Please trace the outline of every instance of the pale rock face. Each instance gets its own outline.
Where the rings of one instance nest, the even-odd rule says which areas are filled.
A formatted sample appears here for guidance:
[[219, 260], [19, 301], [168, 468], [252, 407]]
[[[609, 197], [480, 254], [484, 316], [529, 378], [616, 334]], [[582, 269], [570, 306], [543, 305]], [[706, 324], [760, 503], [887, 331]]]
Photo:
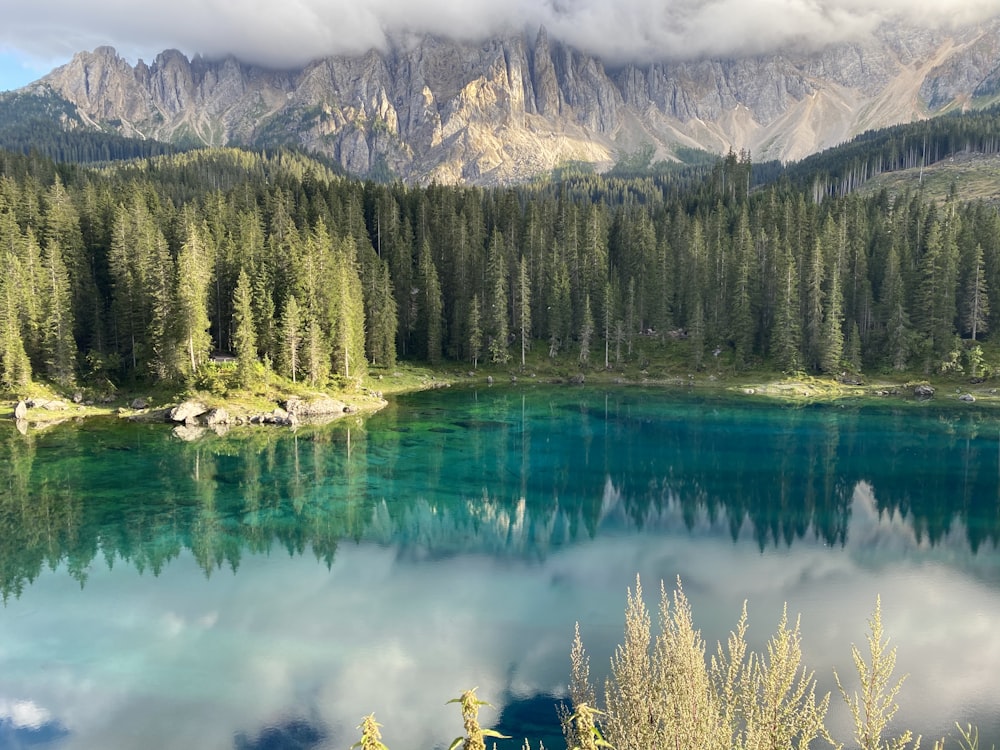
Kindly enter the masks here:
[[76, 105], [83, 121], [132, 136], [220, 145], [302, 145], [329, 155], [360, 176], [384, 167], [406, 180], [496, 184], [526, 179], [570, 161], [586, 161], [604, 169], [624, 154], [652, 145], [657, 158], [671, 159], [679, 145], [720, 152], [747, 149], [755, 159], [798, 159], [870, 129], [909, 121], [1000, 93], [1000, 19], [992, 23], [948, 33], [886, 28], [867, 43], [834, 45], [814, 54], [787, 53], [732, 60], [707, 60], [607, 67], [600, 60], [555, 41], [542, 28], [534, 38], [510, 34], [476, 44], [431, 37], [393, 44], [388, 51], [319, 60], [298, 71], [269, 71], [229, 59], [210, 61], [166, 50], [151, 63], [131, 66], [107, 46], [80, 55], [39, 82]]

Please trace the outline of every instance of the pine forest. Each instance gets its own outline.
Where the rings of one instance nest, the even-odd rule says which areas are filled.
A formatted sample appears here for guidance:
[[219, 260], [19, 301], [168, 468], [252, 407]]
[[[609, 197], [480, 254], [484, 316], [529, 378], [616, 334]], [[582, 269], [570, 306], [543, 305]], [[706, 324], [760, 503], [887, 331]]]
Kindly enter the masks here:
[[[346, 382], [405, 359], [472, 369], [487, 363], [515, 370], [531, 356], [551, 357], [584, 370], [642, 365], [668, 347], [690, 373], [723, 361], [736, 372], [753, 369], [845, 375], [899, 371], [989, 374], [980, 343], [1000, 326], [1000, 304], [990, 298], [1000, 287], [1000, 217], [993, 204], [927, 199], [922, 193], [816, 189], [820, 178], [795, 180], [788, 174], [763, 185], [748, 154], [732, 154], [707, 168], [616, 176], [583, 173], [517, 187], [480, 188], [357, 181], [293, 150], [260, 153], [218, 148], [93, 165], [58, 164], [39, 154], [0, 153], [0, 382], [9, 390], [41, 378], [66, 387], [81, 383], [200, 382], [219, 358], [234, 360], [237, 384], [249, 387], [267, 371], [317, 387]], [[843, 157], [858, 163], [857, 143]]]

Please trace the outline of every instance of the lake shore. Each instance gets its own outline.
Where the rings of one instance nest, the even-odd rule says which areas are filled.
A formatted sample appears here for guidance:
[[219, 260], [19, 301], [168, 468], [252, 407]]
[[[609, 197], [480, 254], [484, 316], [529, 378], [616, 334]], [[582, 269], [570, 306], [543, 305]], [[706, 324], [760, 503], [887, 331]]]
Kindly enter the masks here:
[[[463, 372], [407, 365], [391, 373], [377, 373], [348, 388], [324, 390], [271, 388], [265, 393], [214, 394], [195, 390], [165, 392], [154, 388], [99, 394], [80, 388], [71, 393], [42, 384], [33, 384], [24, 395], [8, 396], [0, 418], [12, 419], [37, 429], [67, 421], [97, 417], [118, 417], [137, 421], [197, 424], [199, 415], [222, 413], [222, 422], [228, 426], [269, 425], [292, 426], [301, 421], [328, 422], [350, 415], [365, 416], [383, 409], [393, 396], [427, 389], [465, 385], [512, 387], [543, 384], [582, 387], [638, 387], [679, 389], [803, 405], [814, 403], [869, 403], [923, 406], [1000, 406], [998, 387], [990, 381], [972, 383], [951, 379], [920, 380], [908, 378], [866, 377], [834, 378], [804, 375], [774, 377], [769, 373], [658, 375], [598, 369], [582, 372], [488, 368]], [[204, 407], [192, 418], [171, 419], [171, 412], [178, 406], [193, 403]], [[308, 404], [323, 404], [311, 413]]]

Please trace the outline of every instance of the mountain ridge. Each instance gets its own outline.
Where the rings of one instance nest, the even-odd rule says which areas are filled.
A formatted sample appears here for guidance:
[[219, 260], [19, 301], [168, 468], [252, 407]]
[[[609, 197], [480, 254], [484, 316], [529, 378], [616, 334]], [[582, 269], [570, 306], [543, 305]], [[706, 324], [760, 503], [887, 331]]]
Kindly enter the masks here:
[[865, 130], [908, 122], [994, 98], [1000, 89], [1000, 20], [947, 33], [885, 27], [869, 42], [831, 45], [818, 52], [685, 62], [629, 63], [608, 67], [598, 58], [550, 38], [543, 27], [534, 35], [512, 33], [472, 44], [429, 35], [357, 56], [326, 57], [297, 70], [272, 70], [240, 62], [232, 56], [213, 61], [167, 49], [149, 63], [129, 64], [110, 46], [82, 53], [21, 91], [56, 94], [74, 104], [84, 125], [129, 136], [185, 144], [260, 146], [295, 145], [324, 154], [359, 176], [399, 177], [408, 181], [493, 184], [522, 181], [572, 161], [592, 164], [601, 171], [635, 150], [651, 148], [653, 160], [676, 160], [679, 149], [700, 149], [718, 153], [745, 150], [760, 160], [795, 160], [842, 142]]

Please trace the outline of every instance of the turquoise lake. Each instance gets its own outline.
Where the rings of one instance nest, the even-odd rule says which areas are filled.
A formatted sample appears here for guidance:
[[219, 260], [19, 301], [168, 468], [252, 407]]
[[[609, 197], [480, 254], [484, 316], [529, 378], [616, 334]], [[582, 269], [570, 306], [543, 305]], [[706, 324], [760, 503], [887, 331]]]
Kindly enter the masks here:
[[837, 740], [852, 744], [832, 670], [852, 676], [851, 644], [862, 645], [877, 596], [905, 681], [895, 726], [924, 734], [924, 747], [970, 722], [979, 726], [984, 749], [1000, 739], [1000, 412], [956, 404], [792, 407], [672, 391], [526, 386], [445, 389], [404, 396], [371, 418], [296, 430], [266, 428], [184, 442], [166, 427], [97, 419], [19, 434], [11, 423], [0, 429], [0, 748], [141, 748], [145, 750], [350, 748], [362, 716], [375, 711], [390, 750], [445, 748], [463, 730], [457, 708], [445, 703], [470, 686], [493, 705], [482, 718], [515, 739], [498, 746], [519, 750], [525, 737], [556, 750], [561, 742], [553, 704], [565, 693], [574, 623], [579, 622], [594, 674], [603, 679], [611, 653], [621, 638], [626, 591], [640, 574], [648, 603], [655, 611], [661, 579], [671, 590], [679, 576], [710, 650], [732, 630], [747, 599], [751, 644], [759, 649], [775, 629], [784, 604], [801, 619], [805, 663], [832, 697], [829, 723]]

